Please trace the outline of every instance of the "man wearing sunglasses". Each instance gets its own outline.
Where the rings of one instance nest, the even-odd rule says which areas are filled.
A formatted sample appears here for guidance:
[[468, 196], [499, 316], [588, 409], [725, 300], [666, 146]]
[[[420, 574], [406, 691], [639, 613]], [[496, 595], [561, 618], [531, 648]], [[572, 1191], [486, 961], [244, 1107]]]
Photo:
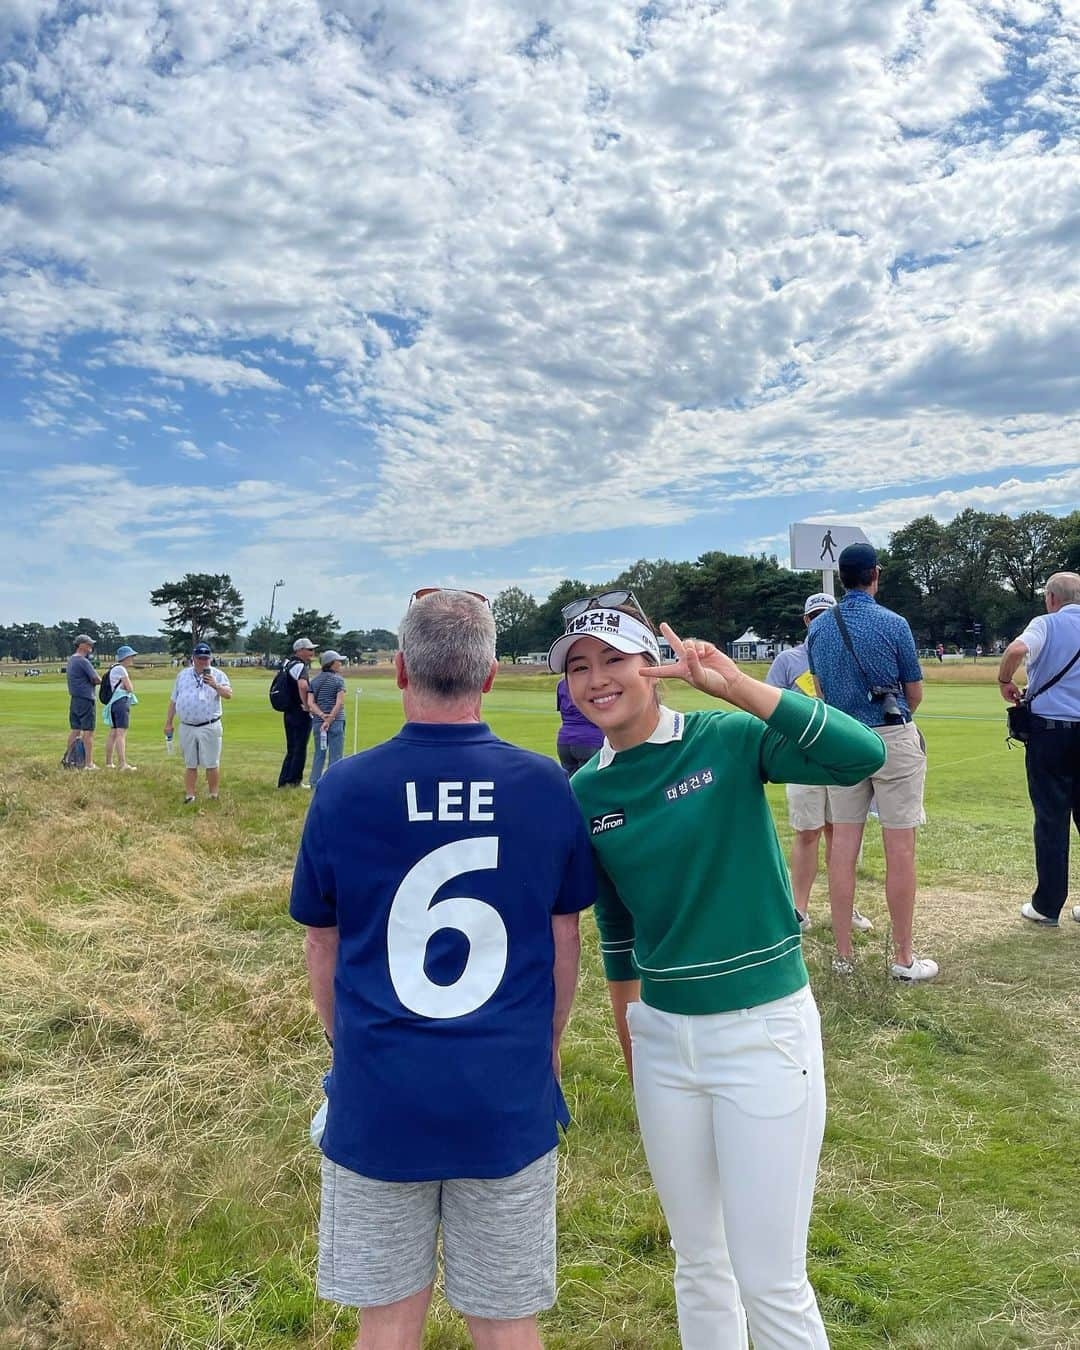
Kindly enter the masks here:
[[436, 1244], [441, 1229], [446, 1294], [483, 1350], [539, 1350], [536, 1315], [555, 1301], [555, 1153], [559, 1126], [569, 1120], [558, 1080], [558, 1048], [577, 984], [579, 911], [592, 903], [595, 888], [588, 835], [564, 774], [553, 760], [502, 742], [481, 720], [481, 700], [496, 678], [495, 629], [489, 604], [479, 593], [431, 587], [415, 593], [401, 626], [396, 668], [406, 721], [397, 737], [340, 763], [321, 783], [305, 822], [289, 910], [307, 930], [305, 946], [313, 999], [334, 1052], [324, 1135], [318, 1290], [327, 1299], [361, 1308], [363, 1350], [419, 1350], [436, 1270]]

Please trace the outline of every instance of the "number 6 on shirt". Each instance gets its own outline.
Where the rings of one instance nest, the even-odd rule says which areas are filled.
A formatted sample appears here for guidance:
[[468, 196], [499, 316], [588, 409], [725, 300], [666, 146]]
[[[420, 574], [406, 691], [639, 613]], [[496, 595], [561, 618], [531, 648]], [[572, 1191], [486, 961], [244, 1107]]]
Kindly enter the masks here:
[[[491, 998], [501, 983], [507, 964], [507, 932], [499, 913], [490, 905], [473, 897], [455, 896], [431, 903], [439, 888], [454, 877], [474, 871], [495, 869], [498, 864], [498, 836], [456, 840], [431, 851], [411, 868], [398, 887], [388, 917], [387, 942], [390, 979], [402, 1004], [418, 1015], [434, 1019], [456, 1018], [475, 1011]], [[449, 928], [462, 932], [469, 942], [468, 958], [459, 979], [445, 986], [430, 980], [424, 969], [427, 945], [436, 932]]]

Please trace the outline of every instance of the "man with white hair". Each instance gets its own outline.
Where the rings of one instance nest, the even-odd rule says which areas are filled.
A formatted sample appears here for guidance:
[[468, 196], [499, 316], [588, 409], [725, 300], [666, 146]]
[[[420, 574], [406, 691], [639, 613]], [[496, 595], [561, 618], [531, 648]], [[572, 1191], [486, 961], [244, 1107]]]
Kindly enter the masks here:
[[407, 723], [392, 740], [342, 761], [320, 781], [305, 822], [289, 910], [306, 929], [305, 947], [313, 1000], [333, 1050], [323, 1151], [318, 1287], [322, 1297], [362, 1309], [362, 1350], [419, 1350], [435, 1275], [437, 1238], [441, 1227], [446, 1294], [482, 1350], [539, 1350], [536, 1314], [555, 1302], [555, 1162], [558, 1126], [569, 1121], [559, 1084], [559, 1045], [578, 979], [578, 912], [593, 902], [595, 885], [588, 835], [565, 774], [553, 760], [503, 742], [481, 721], [481, 701], [497, 674], [494, 621], [484, 596], [430, 587], [414, 595], [401, 626], [396, 671]]
[[[1070, 835], [1072, 821], [1080, 831], [1080, 573], [1058, 571], [1047, 580], [1044, 597], [1046, 614], [1037, 616], [1005, 650], [999, 664], [998, 683], [1004, 700], [1018, 704], [1024, 696], [1013, 680], [1021, 663], [1027, 666], [1027, 699], [1032, 713], [1030, 735], [1026, 745], [1027, 784], [1034, 814], [1034, 847], [1037, 882], [1031, 898], [1019, 909], [1022, 917], [1039, 926], [1057, 926], [1068, 895]], [[1072, 907], [1071, 917], [1080, 923], [1080, 904]]]

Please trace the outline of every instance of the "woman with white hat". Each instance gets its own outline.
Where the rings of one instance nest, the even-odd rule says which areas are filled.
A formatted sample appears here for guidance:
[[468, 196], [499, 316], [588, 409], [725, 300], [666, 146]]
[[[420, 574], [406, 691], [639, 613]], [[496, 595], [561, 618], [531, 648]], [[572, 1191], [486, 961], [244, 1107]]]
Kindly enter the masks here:
[[346, 692], [345, 680], [340, 673], [345, 659], [335, 651], [329, 650], [322, 653], [320, 673], [310, 681], [308, 696], [308, 708], [311, 715], [314, 751], [309, 781], [311, 789], [316, 786], [324, 771], [324, 762], [328, 768], [343, 758], [346, 723], [344, 708]]
[[[825, 1115], [825, 1094], [819, 1019], [810, 991], [789, 880], [763, 786], [767, 781], [854, 784], [883, 763], [883, 744], [872, 731], [819, 701], [751, 679], [711, 643], [686, 640], [661, 625], [678, 661], [661, 668], [657, 638], [631, 592], [614, 591], [566, 606], [566, 630], [549, 651], [550, 668], [566, 676], [576, 706], [606, 734], [599, 753], [570, 783], [590, 828], [600, 883], [596, 915], [616, 1026], [633, 1083], [642, 1139], [676, 1252], [675, 1291], [683, 1350], [746, 1350], [748, 1324], [756, 1350], [822, 1350], [829, 1344], [805, 1268], [806, 1240]], [[677, 712], [660, 703], [656, 677], [676, 677], [732, 706], [728, 711]]]

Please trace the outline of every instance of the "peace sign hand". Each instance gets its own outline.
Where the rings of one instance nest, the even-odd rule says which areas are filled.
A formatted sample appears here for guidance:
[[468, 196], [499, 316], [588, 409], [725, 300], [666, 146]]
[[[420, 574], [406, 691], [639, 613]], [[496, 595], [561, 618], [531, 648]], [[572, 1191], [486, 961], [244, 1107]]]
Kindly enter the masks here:
[[737, 689], [748, 678], [730, 658], [714, 645], [705, 641], [679, 638], [667, 623], [661, 623], [660, 630], [671, 645], [678, 658], [676, 663], [658, 667], [643, 667], [640, 674], [655, 678], [679, 677], [692, 686], [713, 696], [742, 706], [742, 699], [734, 696]]

